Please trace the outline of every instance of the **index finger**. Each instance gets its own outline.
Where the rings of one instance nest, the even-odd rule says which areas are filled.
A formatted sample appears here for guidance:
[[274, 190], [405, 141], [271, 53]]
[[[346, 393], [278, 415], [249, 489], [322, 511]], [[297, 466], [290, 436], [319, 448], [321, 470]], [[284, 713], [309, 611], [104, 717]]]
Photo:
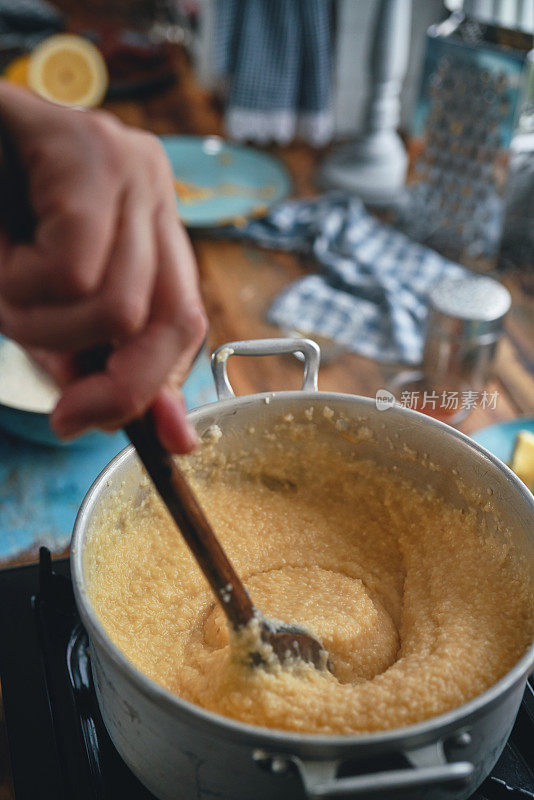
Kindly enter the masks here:
[[51, 418], [52, 427], [59, 436], [68, 437], [76, 435], [90, 428], [97, 427], [112, 429], [125, 425], [128, 421], [141, 415], [151, 404], [158, 394], [170, 370], [180, 355], [184, 359], [192, 359], [199, 340], [203, 334], [203, 328], [197, 330], [193, 337], [188, 328], [188, 340], [184, 341], [175, 329], [151, 323], [144, 332], [112, 353], [104, 371], [80, 379], [67, 387], [64, 391]]
[[171, 369], [176, 368], [184, 377], [205, 335], [206, 325], [197, 283], [196, 271], [192, 252], [184, 232], [179, 229], [174, 215], [164, 214], [158, 216], [158, 259], [160, 267], [153, 297], [151, 318], [144, 331], [119, 346], [108, 360], [105, 372], [82, 379], [67, 389], [58, 404], [52, 422], [59, 435], [73, 435], [87, 428], [97, 426], [118, 427], [145, 411], [159, 392]]
[[117, 224], [119, 206], [112, 186], [107, 193], [93, 184], [76, 198], [71, 197], [75, 187], [65, 187], [66, 196], [71, 198], [61, 207], [53, 208], [39, 221], [33, 245], [14, 245], [7, 249], [0, 271], [0, 291], [7, 300], [16, 305], [28, 305], [50, 301], [67, 300], [83, 297], [96, 291], [102, 280], [107, 260], [113, 244], [113, 233]]

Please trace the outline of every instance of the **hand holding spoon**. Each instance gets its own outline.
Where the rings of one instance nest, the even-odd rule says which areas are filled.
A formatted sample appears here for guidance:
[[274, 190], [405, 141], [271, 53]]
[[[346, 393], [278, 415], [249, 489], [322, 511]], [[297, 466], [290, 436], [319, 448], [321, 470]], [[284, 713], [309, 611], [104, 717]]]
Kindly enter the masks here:
[[[273, 655], [282, 663], [296, 659], [311, 663], [318, 668], [327, 667], [327, 654], [321, 643], [304, 629], [265, 618], [254, 606], [245, 588], [215, 535], [193, 492], [172, 456], [161, 444], [157, 435], [150, 409], [144, 416], [129, 423], [125, 430], [172, 517], [175, 521], [215, 595], [220, 601], [229, 623], [236, 630], [243, 629], [254, 620], [258, 620], [260, 640], [271, 647]], [[6, 201], [0, 203], [0, 223], [13, 241], [31, 242], [34, 234], [36, 219], [29, 200], [27, 182], [15, 148], [7, 132], [0, 127], [0, 195]], [[104, 370], [110, 347], [104, 347], [84, 354], [80, 361], [80, 371], [85, 373]], [[255, 651], [250, 653], [251, 665], [266, 665], [265, 655]]]

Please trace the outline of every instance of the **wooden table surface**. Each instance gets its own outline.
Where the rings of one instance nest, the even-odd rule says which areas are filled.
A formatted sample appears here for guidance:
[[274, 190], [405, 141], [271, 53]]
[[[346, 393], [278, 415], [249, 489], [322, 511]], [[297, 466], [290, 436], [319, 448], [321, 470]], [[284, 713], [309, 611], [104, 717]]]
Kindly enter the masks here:
[[[212, 237], [194, 236], [193, 241], [198, 263], [202, 290], [210, 324], [209, 345], [213, 348], [227, 341], [281, 335], [281, 331], [266, 321], [266, 312], [276, 294], [290, 282], [315, 268], [314, 264], [290, 254], [268, 251], [247, 243], [219, 241]], [[506, 274], [504, 281], [512, 292], [514, 303], [506, 323], [506, 334], [500, 346], [493, 375], [486, 390], [499, 393], [496, 409], [475, 408], [460, 428], [468, 433], [490, 423], [532, 413], [534, 408], [534, 274]], [[180, 85], [144, 103], [108, 103], [108, 108], [125, 122], [141, 126], [159, 134], [176, 132], [204, 134], [223, 134], [220, 111], [208, 92], [199, 90], [183, 57], [179, 59]], [[322, 367], [320, 373], [320, 389], [374, 395], [400, 367], [381, 365], [355, 354], [346, 353], [333, 362]], [[229, 373], [237, 394], [274, 389], [299, 388], [302, 368], [292, 356], [268, 359], [230, 359]], [[324, 153], [302, 145], [292, 145], [284, 148], [270, 147], [270, 152], [282, 160], [291, 174], [296, 196], [306, 196], [314, 194], [314, 175]]]
[[[272, 299], [284, 286], [314, 268], [313, 264], [292, 255], [262, 250], [250, 244], [222, 241], [202, 236], [194, 236], [194, 246], [198, 262], [201, 286], [210, 324], [209, 345], [211, 349], [227, 341], [282, 335], [280, 330], [266, 322], [265, 316]], [[534, 273], [526, 274], [508, 274], [503, 278], [513, 295], [513, 306], [506, 323], [506, 333], [500, 345], [493, 375], [486, 388], [490, 392], [499, 392], [495, 409], [475, 408], [460, 428], [468, 434], [485, 425], [534, 412]], [[105, 107], [126, 123], [144, 128], [158, 134], [174, 133], [223, 134], [220, 106], [210, 94], [196, 84], [186, 57], [178, 50], [174, 54], [178, 79], [177, 85], [143, 101], [108, 102]], [[237, 395], [274, 389], [295, 389], [300, 387], [302, 367], [294, 357], [230, 359], [229, 374]], [[355, 354], [345, 353], [320, 369], [319, 389], [373, 396], [399, 368], [381, 365]], [[297, 197], [314, 194], [314, 172], [325, 153], [297, 144], [282, 148], [270, 147], [270, 152], [279, 157], [290, 171]], [[0, 800], [13, 800], [4, 730], [0, 723]]]

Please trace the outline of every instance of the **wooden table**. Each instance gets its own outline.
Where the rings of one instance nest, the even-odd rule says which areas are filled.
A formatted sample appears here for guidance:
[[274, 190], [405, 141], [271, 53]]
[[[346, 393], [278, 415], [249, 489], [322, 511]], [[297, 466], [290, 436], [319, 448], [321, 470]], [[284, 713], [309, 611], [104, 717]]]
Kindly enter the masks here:
[[[253, 245], [194, 236], [194, 245], [199, 268], [202, 291], [210, 323], [209, 344], [211, 348], [227, 341], [281, 335], [280, 330], [266, 322], [266, 312], [276, 294], [290, 282], [316, 267], [293, 255], [263, 250]], [[468, 433], [490, 423], [532, 413], [534, 409], [534, 275], [509, 274], [503, 279], [512, 292], [514, 303], [506, 323], [506, 335], [501, 343], [493, 375], [487, 386], [488, 392], [498, 392], [497, 408], [475, 408], [460, 428]], [[177, 56], [177, 63], [181, 78], [178, 86], [145, 103], [124, 103], [108, 104], [108, 108], [125, 122], [142, 126], [157, 133], [181, 132], [219, 135], [222, 131], [220, 112], [209, 94], [199, 89], [183, 57]], [[359, 355], [347, 353], [320, 369], [320, 389], [347, 392], [373, 396], [400, 367], [380, 365]], [[237, 394], [278, 388], [287, 389], [300, 387], [301, 366], [291, 357], [265, 359], [231, 359], [228, 371]], [[284, 148], [271, 147], [270, 152], [282, 160], [291, 174], [297, 197], [314, 194], [314, 177], [317, 166], [324, 154], [302, 145], [292, 145]]]
[[[227, 341], [281, 335], [280, 330], [266, 322], [265, 316], [272, 299], [287, 284], [315, 268], [313, 264], [293, 255], [266, 251], [249, 244], [216, 240], [202, 236], [194, 236], [194, 246], [198, 262], [202, 291], [210, 324], [209, 345], [211, 349]], [[512, 293], [513, 306], [506, 323], [506, 334], [500, 346], [494, 373], [487, 386], [489, 392], [498, 392], [497, 408], [475, 408], [460, 428], [468, 434], [490, 423], [534, 413], [534, 274], [506, 274], [504, 281]], [[198, 88], [184, 54], [176, 50], [175, 59], [179, 80], [175, 86], [147, 100], [107, 103], [106, 108], [128, 124], [139, 126], [158, 134], [173, 133], [223, 134], [220, 108], [209, 93]], [[230, 359], [229, 374], [237, 395], [277, 389], [295, 389], [300, 387], [302, 372], [300, 363], [293, 357]], [[373, 396], [379, 388], [383, 388], [399, 367], [381, 365], [355, 354], [345, 353], [334, 361], [321, 367], [319, 389]], [[313, 195], [315, 170], [324, 154], [301, 145], [292, 145], [284, 148], [269, 148], [271, 152], [283, 161], [292, 175], [296, 196]], [[0, 800], [13, 800], [4, 730], [0, 723]]]

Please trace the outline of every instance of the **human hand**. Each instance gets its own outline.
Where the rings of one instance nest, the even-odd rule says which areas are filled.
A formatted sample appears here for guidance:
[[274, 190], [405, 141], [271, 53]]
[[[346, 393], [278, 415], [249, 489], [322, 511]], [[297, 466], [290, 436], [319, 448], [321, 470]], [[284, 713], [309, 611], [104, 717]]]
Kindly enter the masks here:
[[[32, 243], [13, 243], [4, 235], [0, 236], [0, 331], [33, 352], [64, 389], [50, 420], [53, 428], [61, 437], [71, 437], [93, 427], [117, 429], [152, 406], [159, 436], [170, 450], [187, 453], [197, 440], [185, 417], [183, 402], [161, 389], [171, 369], [184, 379], [204, 337], [206, 324], [198, 287], [194, 257], [186, 233], [177, 220], [171, 169], [155, 136], [129, 128], [103, 112], [82, 112], [55, 106], [22, 89], [0, 82], [0, 120], [11, 136], [28, 179], [30, 200], [38, 222]], [[103, 371], [82, 377], [76, 372], [77, 353], [111, 342], [114, 348]]]

